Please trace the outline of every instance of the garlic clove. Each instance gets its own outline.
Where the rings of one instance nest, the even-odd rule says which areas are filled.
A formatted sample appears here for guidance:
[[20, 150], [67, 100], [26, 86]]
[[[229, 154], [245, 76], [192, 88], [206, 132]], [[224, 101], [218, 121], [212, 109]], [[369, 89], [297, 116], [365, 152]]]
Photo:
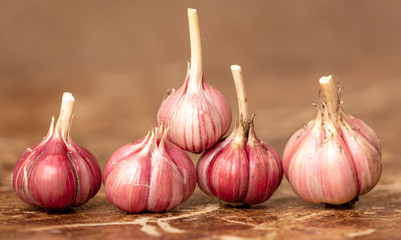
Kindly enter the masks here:
[[317, 153], [311, 161], [318, 161], [324, 158], [329, 160], [322, 162], [320, 172], [322, 177], [321, 179], [323, 194], [326, 200], [322, 203], [337, 204], [345, 203], [354, 199], [358, 190], [357, 181], [352, 160], [348, 152], [344, 150], [345, 145], [339, 138], [338, 142], [328, 141]]
[[194, 165], [188, 155], [177, 146], [168, 141], [163, 141], [159, 146], [162, 156], [169, 157], [171, 160], [177, 167], [182, 177], [184, 188], [184, 195], [182, 199], [182, 202], [187, 200], [192, 194], [196, 186], [196, 171]]
[[246, 150], [247, 154], [248, 152], [249, 166], [249, 172], [252, 174], [249, 180], [248, 191], [243, 201], [250, 204], [255, 204], [263, 202], [269, 199], [280, 184], [282, 179], [282, 164], [278, 153], [270, 146], [260, 141], [256, 136], [253, 125], [251, 123]]
[[153, 142], [153, 133], [152, 136], [148, 136], [132, 144], [133, 149], [138, 150], [138, 145], [143, 147], [138, 151], [129, 151], [126, 153], [122, 151], [129, 149], [129, 145], [126, 145], [119, 149], [112, 155], [111, 160], [115, 157], [124, 157], [119, 161], [109, 161], [105, 168], [108, 168], [109, 174], [104, 176], [104, 181], [106, 198], [115, 206], [127, 212], [141, 212], [147, 210], [147, 204], [150, 188], [150, 182], [151, 164], [150, 160], [151, 156], [150, 152]]
[[62, 142], [56, 140], [51, 142], [51, 144], [46, 144], [43, 148], [36, 151], [36, 154], [31, 156], [34, 159], [38, 159], [35, 164], [33, 164], [29, 172], [28, 185], [30, 198], [35, 205], [40, 206], [44, 208], [63, 209], [73, 205], [77, 194], [77, 184], [74, 167], [68, 158], [67, 155], [68, 150]]
[[246, 151], [243, 147], [237, 146], [232, 142], [221, 150], [217, 156], [211, 161], [208, 172], [209, 178], [209, 188], [212, 194], [221, 200], [227, 202], [236, 203], [242, 201], [247, 193], [249, 180], [249, 165]]
[[[221, 150], [231, 143], [235, 135], [236, 134], [230, 134], [228, 137], [222, 140], [217, 143], [211, 148], [203, 153], [197, 164], [196, 170], [197, 174], [198, 184], [202, 191], [203, 191], [209, 195], [213, 195], [209, 187], [209, 167], [212, 161], [216, 156], [216, 155], [220, 154]], [[232, 131], [235, 132], [235, 130]]]
[[292, 156], [297, 150], [299, 145], [303, 140], [305, 137], [309, 135], [311, 130], [314, 123], [314, 121], [313, 120], [308, 123], [302, 128], [296, 131], [290, 138], [285, 146], [283, 154], [282, 164], [283, 166], [283, 170], [286, 177], [288, 178], [288, 171], [291, 158], [292, 160]]
[[99, 189], [101, 184], [101, 175], [100, 166], [97, 164], [90, 164], [91, 159], [95, 159], [95, 156], [87, 150], [73, 143], [71, 147], [75, 149], [75, 151], [69, 151], [67, 154], [69, 160], [73, 162], [72, 166], [76, 169], [76, 176], [78, 180], [76, 184], [78, 188], [76, 197], [73, 206], [79, 206], [83, 204], [88, 201], [91, 197], [95, 195]]
[[348, 126], [341, 126], [344, 132], [344, 128], [350, 129], [356, 133], [353, 134], [357, 134], [364, 138], [376, 149], [379, 154], [381, 154], [381, 147], [379, 139], [378, 139], [376, 134], [373, 129], [368, 126], [364, 121], [344, 112], [345, 111], [342, 112], [343, 120], [348, 124], [343, 124], [346, 125], [350, 125]]
[[[360, 127], [356, 128], [350, 126], [352, 125], [345, 124], [341, 126], [342, 133], [343, 137], [348, 149], [349, 149], [354, 163], [358, 181], [358, 186], [359, 190], [358, 195], [362, 195], [368, 192], [375, 187], [379, 180], [381, 176], [382, 171], [381, 164], [381, 153], [379, 141], [375, 141], [377, 138], [373, 130], [360, 120], [358, 121]], [[368, 133], [365, 135], [362, 133]], [[352, 123], [355, 125], [355, 122]]]
[[148, 132], [147, 136], [131, 144], [127, 144], [121, 147], [116, 151], [113, 154], [107, 164], [103, 172], [103, 183], [105, 184], [104, 180], [105, 181], [110, 173], [114, 168], [116, 165], [120, 164], [120, 162], [124, 161], [132, 155], [136, 154], [142, 150], [149, 143], [151, 136]]
[[152, 212], [156, 212], [167, 211], [179, 205], [184, 197], [184, 182], [179, 170], [175, 164], [169, 159], [164, 156], [157, 150], [152, 153], [151, 161], [154, 160], [152, 164], [150, 180], [150, 191], [148, 199], [148, 210]]

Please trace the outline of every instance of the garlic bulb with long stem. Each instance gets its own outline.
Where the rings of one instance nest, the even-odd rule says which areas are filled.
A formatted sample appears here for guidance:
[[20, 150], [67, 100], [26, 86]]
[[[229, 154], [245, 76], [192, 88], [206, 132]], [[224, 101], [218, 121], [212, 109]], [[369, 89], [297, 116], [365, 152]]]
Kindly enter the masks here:
[[47, 135], [42, 142], [26, 150], [19, 158], [14, 168], [12, 176], [12, 184], [15, 191], [22, 200], [27, 203], [48, 209], [61, 210], [82, 205], [95, 195], [98, 191], [101, 185], [101, 172], [97, 161], [93, 154], [73, 142], [70, 135], [70, 130], [72, 119], [72, 113], [75, 100], [71, 93], [64, 93], [59, 117], [55, 126], [53, 118]]
[[231, 110], [228, 101], [220, 91], [206, 83], [203, 74], [201, 43], [198, 18], [196, 9], [188, 9], [188, 15], [190, 35], [191, 51], [191, 62], [188, 68], [187, 75], [184, 84], [176, 91], [170, 91], [160, 106], [157, 116], [158, 125], [164, 125], [169, 126], [169, 131], [168, 136], [171, 141], [183, 149], [189, 151], [196, 153], [202, 152], [215, 144], [229, 129], [231, 122]]
[[297, 195], [306, 201], [313, 203], [326, 203], [336, 205], [345, 204], [368, 192], [376, 185], [380, 178], [382, 170], [381, 161], [381, 146], [373, 130], [364, 122], [346, 113], [340, 105], [340, 94], [332, 76], [319, 78], [321, 93], [317, 117], [295, 133], [289, 140], [285, 148], [283, 158], [283, 167], [286, 176]]
[[205, 151], [199, 160], [197, 166], [198, 183], [201, 189], [207, 194], [216, 196], [223, 202], [231, 205], [252, 204], [257, 204], [265, 201], [270, 198], [281, 182], [282, 176], [283, 175], [281, 161], [276, 151], [271, 147], [257, 138], [254, 129], [254, 116], [249, 117], [245, 88], [241, 68], [237, 65], [231, 66], [238, 97], [239, 113], [239, 119], [232, 133], [225, 139], [219, 142], [209, 150]]

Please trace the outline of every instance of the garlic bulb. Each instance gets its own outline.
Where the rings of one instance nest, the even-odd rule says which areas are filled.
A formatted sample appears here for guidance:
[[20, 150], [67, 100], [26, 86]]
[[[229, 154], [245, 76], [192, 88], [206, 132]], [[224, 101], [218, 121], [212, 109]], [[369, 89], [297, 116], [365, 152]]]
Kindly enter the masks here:
[[19, 158], [14, 168], [12, 176], [12, 184], [15, 191], [20, 198], [26, 203], [48, 209], [61, 210], [82, 205], [95, 195], [98, 191], [101, 185], [101, 172], [96, 158], [87, 150], [79, 146], [72, 141], [70, 134], [70, 127], [72, 119], [72, 112], [75, 99], [70, 93], [64, 93], [62, 100], [60, 115], [54, 128], [54, 117], [47, 135], [42, 142], [26, 150]]
[[244, 86], [241, 68], [237, 65], [231, 66], [237, 91], [240, 116], [239, 124], [236, 124], [235, 128], [231, 134], [225, 139], [219, 142], [209, 150], [205, 151], [198, 162], [197, 167], [198, 184], [205, 193], [216, 196], [223, 202], [229, 203], [230, 205], [253, 204], [261, 203], [270, 198], [281, 182], [283, 176], [281, 161], [278, 154], [274, 149], [258, 139], [255, 134], [253, 124], [254, 118], [249, 119]]
[[231, 110], [228, 101], [220, 91], [206, 83], [203, 76], [202, 61], [202, 54], [201, 50], [198, 17], [195, 9], [188, 9], [188, 14], [191, 45], [191, 63], [188, 68], [187, 75], [184, 84], [176, 91], [172, 91], [166, 96], [159, 109], [157, 116], [158, 126], [164, 125], [169, 126], [169, 131], [168, 136], [171, 141], [183, 149], [189, 151], [196, 153], [201, 152], [215, 144], [229, 129], [231, 122]]
[[125, 145], [114, 152], [104, 170], [104, 174], [103, 181], [107, 199], [114, 205], [124, 211], [130, 213], [136, 213], [145, 211], [156, 212], [161, 212], [170, 210], [176, 207], [190, 197], [194, 190], [196, 185], [196, 175], [195, 168], [191, 160], [184, 151], [169, 141], [166, 137], [168, 131], [164, 128], [159, 128], [150, 134], [134, 143]]
[[292, 187], [299, 197], [311, 203], [326, 203], [336, 205], [347, 203], [368, 192], [376, 185], [380, 178], [382, 170], [381, 163], [381, 146], [373, 130], [363, 121], [348, 114], [341, 108], [339, 94], [332, 76], [320, 78], [321, 94], [317, 117], [293, 135], [288, 142], [284, 150], [283, 163], [284, 172]]

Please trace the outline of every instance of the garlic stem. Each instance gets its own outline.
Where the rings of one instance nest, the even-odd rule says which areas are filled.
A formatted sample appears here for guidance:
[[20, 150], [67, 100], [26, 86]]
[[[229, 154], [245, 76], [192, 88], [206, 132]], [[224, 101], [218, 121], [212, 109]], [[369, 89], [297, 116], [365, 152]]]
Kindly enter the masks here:
[[238, 100], [239, 112], [239, 116], [240, 120], [247, 121], [248, 119], [248, 108], [247, 104], [246, 91], [243, 78], [242, 70], [240, 66], [238, 65], [232, 65], [231, 68], [232, 73], [234, 80]]
[[195, 9], [188, 8], [188, 19], [189, 23], [190, 41], [191, 54], [190, 69], [190, 79], [194, 79], [188, 82], [189, 88], [194, 90], [202, 86], [202, 78], [203, 72], [202, 61], [201, 40], [200, 36], [199, 23], [198, 19], [197, 10]]
[[232, 73], [236, 89], [239, 111], [239, 130], [241, 137], [244, 137], [249, 129], [248, 104], [247, 106], [247, 104], [246, 91], [241, 67], [238, 65], [232, 65], [231, 68]]
[[335, 123], [337, 123], [338, 118], [338, 114], [340, 102], [338, 94], [337, 87], [335, 83], [332, 75], [328, 75], [330, 76], [325, 76], [320, 78], [319, 81], [322, 92], [326, 110], [328, 114], [328, 117]]
[[62, 101], [59, 118], [58, 118], [55, 129], [60, 132], [62, 137], [65, 139], [68, 137], [70, 127], [73, 114], [73, 108], [75, 100], [75, 99], [72, 94], [68, 92], [64, 92], [62, 99]]

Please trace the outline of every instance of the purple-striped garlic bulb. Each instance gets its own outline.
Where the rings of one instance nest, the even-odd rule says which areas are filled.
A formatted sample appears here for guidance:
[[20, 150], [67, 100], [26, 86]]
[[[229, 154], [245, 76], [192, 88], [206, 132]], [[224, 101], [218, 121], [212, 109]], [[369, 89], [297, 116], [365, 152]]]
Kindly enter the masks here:
[[338, 205], [355, 202], [358, 196], [366, 193], [373, 189], [379, 180], [382, 172], [381, 159], [381, 148], [380, 143], [373, 130], [363, 121], [348, 114], [341, 108], [340, 94], [332, 76], [320, 78], [321, 91], [317, 117], [295, 133], [289, 140], [285, 148], [283, 158], [283, 166], [286, 177], [297, 195], [304, 200], [313, 203], [326, 203], [334, 205]]
[[198, 162], [197, 167], [198, 184], [205, 193], [216, 196], [223, 202], [234, 206], [245, 204], [256, 204], [261, 203], [269, 199], [281, 183], [283, 173], [281, 161], [276, 151], [271, 147], [257, 138], [254, 130], [253, 117], [249, 119], [245, 88], [241, 68], [236, 64], [231, 67], [235, 83], [238, 99], [240, 117], [232, 133], [225, 139], [219, 142], [209, 150], [205, 151]]
[[46, 209], [61, 210], [79, 206], [85, 203], [97, 193], [101, 185], [101, 171], [98, 163], [95, 157], [87, 150], [79, 146], [72, 141], [70, 134], [70, 129], [72, 118], [73, 105], [75, 100], [71, 93], [63, 93], [60, 115], [54, 128], [54, 118], [53, 118], [47, 135], [42, 142], [26, 150], [19, 158], [14, 168], [12, 176], [12, 185], [17, 195], [25, 202], [31, 205], [38, 206]]
[[228, 101], [220, 91], [206, 83], [203, 76], [201, 44], [198, 19], [197, 13], [195, 9], [188, 9], [188, 14], [191, 48], [191, 62], [188, 68], [187, 75], [184, 84], [176, 91], [170, 91], [160, 106], [157, 116], [158, 126], [164, 125], [169, 126], [169, 131], [168, 136], [171, 141], [183, 149], [191, 152], [198, 153], [203, 151], [214, 145], [229, 129], [231, 122], [231, 110]]
[[103, 179], [107, 199], [114, 205], [125, 212], [132, 213], [137, 213], [145, 211], [154, 212], [162, 212], [170, 210], [176, 207], [190, 197], [194, 190], [196, 185], [196, 173], [195, 168], [190, 158], [182, 149], [170, 142], [167, 138], [167, 129], [163, 127], [157, 129], [150, 134], [134, 143], [125, 145], [114, 152], [107, 164], [104, 170]]

